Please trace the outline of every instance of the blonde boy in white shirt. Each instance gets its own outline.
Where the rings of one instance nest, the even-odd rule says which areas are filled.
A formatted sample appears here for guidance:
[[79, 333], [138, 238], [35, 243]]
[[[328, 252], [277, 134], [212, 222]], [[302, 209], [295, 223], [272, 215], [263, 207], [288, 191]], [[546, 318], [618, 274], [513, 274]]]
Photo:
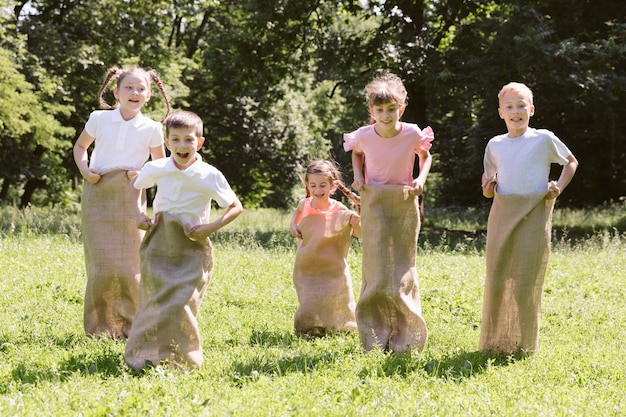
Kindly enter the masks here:
[[[543, 286], [551, 246], [551, 220], [555, 200], [570, 182], [578, 166], [577, 160], [568, 148], [549, 130], [529, 128], [529, 122], [535, 111], [532, 92], [525, 84], [507, 83], [498, 94], [499, 106], [497, 111], [507, 126], [507, 133], [493, 137], [487, 145], [484, 158], [484, 172], [482, 178], [483, 196], [493, 199], [487, 226], [486, 265], [486, 274], [479, 349], [488, 354], [530, 354], [538, 351], [540, 314]], [[554, 163], [564, 166], [557, 181], [549, 181], [550, 166]]]

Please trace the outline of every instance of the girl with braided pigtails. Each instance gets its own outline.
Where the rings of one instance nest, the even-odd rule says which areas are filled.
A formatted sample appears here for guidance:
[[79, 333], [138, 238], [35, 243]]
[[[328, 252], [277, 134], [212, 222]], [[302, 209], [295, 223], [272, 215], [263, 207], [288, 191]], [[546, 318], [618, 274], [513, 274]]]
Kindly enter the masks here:
[[[165, 157], [163, 133], [161, 124], [141, 114], [141, 110], [151, 97], [151, 88], [153, 81], [165, 99], [167, 108], [164, 119], [170, 111], [170, 102], [160, 78], [154, 70], [149, 71], [136, 67], [121, 69], [112, 66], [108, 71], [97, 98], [104, 109], [92, 112], [73, 149], [74, 160], [84, 179], [82, 198], [82, 226], [87, 276], [87, 284], [84, 303], [84, 329], [88, 336], [105, 336], [126, 339], [136, 312], [138, 287], [140, 277], [139, 258], [139, 248], [144, 232], [137, 228], [137, 219], [145, 204], [145, 193], [134, 188], [133, 183], [140, 169], [150, 156], [153, 160]], [[113, 80], [117, 80], [113, 94], [118, 101], [112, 106], [105, 102], [103, 95]], [[88, 150], [93, 143], [94, 147], [89, 158]]]
[[355, 313], [355, 303], [349, 267], [347, 261], [352, 236], [361, 237], [360, 215], [331, 197], [341, 183], [339, 170], [333, 162], [326, 160], [316, 160], [308, 164], [304, 180], [307, 197], [301, 200], [293, 214], [291, 224], [291, 233], [298, 241], [293, 277], [299, 305], [294, 318], [294, 329], [297, 334], [306, 337], [322, 336], [328, 331], [356, 330]]

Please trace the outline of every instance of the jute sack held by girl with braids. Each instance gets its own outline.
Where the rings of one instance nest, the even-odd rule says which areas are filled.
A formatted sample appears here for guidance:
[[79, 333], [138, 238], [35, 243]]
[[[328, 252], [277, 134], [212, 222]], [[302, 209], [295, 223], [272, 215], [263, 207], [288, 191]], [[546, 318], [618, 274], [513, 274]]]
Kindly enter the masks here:
[[335, 164], [327, 160], [316, 160], [308, 164], [304, 180], [307, 196], [301, 200], [293, 214], [290, 228], [292, 235], [298, 239], [298, 245], [293, 274], [293, 280], [299, 303], [294, 319], [294, 328], [297, 335], [310, 336], [320, 336], [329, 331], [356, 330], [355, 313], [355, 303], [347, 257], [350, 247], [352, 233], [359, 238], [361, 233], [360, 216], [335, 199], [330, 198], [340, 184], [340, 174]]
[[[104, 109], [92, 112], [82, 132], [76, 141], [73, 151], [75, 162], [84, 180], [82, 199], [82, 227], [87, 278], [84, 306], [84, 329], [88, 336], [107, 335], [111, 337], [126, 339], [136, 312], [138, 286], [140, 278], [139, 259], [139, 248], [144, 232], [136, 227], [140, 211], [145, 207], [145, 193], [134, 188], [132, 184], [140, 169], [150, 156], [153, 160], [165, 157], [162, 124], [142, 115], [141, 109], [151, 97], [151, 84], [155, 83], [164, 97], [167, 108], [165, 116], [170, 113], [170, 103], [161, 80], [156, 72], [134, 67], [122, 69], [113, 66], [108, 71], [97, 98]], [[117, 101], [113, 106], [106, 103], [103, 96], [112, 80], [116, 80], [114, 95]], [[94, 148], [89, 159], [88, 150], [93, 143]]]
[[[429, 151], [434, 136], [430, 128], [420, 129], [417, 125], [399, 121], [407, 105], [407, 92], [400, 78], [393, 74], [385, 73], [368, 84], [366, 88], [366, 98], [372, 123], [344, 136], [344, 149], [352, 152], [354, 179], [352, 187], [361, 193], [362, 241], [362, 287], [356, 309], [356, 317], [362, 346], [366, 351], [376, 347], [396, 352], [403, 352], [413, 349], [422, 351], [427, 339], [427, 329], [422, 314], [416, 263], [417, 239], [420, 228], [418, 197], [422, 193], [432, 160]], [[419, 159], [419, 175], [414, 180], [413, 171], [416, 154]]]

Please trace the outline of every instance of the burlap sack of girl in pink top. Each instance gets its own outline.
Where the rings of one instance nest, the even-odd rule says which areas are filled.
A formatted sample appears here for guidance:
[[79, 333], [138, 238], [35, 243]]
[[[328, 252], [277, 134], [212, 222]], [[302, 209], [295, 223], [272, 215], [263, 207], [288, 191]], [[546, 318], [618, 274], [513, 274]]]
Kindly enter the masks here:
[[419, 285], [416, 263], [417, 239], [420, 228], [417, 197], [409, 193], [409, 187], [398, 185], [384, 185], [368, 184], [363, 187], [361, 195], [362, 239], [363, 262], [362, 267], [362, 285], [356, 312], [357, 321], [362, 345], [367, 350], [377, 347], [396, 352], [404, 352], [414, 349], [421, 351], [425, 346], [428, 334], [426, 324], [422, 316]]

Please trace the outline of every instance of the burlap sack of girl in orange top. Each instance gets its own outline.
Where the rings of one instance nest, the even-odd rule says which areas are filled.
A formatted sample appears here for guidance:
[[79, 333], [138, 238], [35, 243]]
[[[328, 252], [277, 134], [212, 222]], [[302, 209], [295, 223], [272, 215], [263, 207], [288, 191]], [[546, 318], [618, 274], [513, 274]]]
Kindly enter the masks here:
[[529, 354], [538, 350], [540, 311], [544, 279], [550, 252], [551, 236], [551, 222], [555, 199], [545, 200], [547, 191], [525, 195], [507, 194], [495, 194], [488, 220], [486, 254], [487, 265], [479, 347], [481, 351], [492, 354], [521, 352]]
[[427, 340], [427, 328], [422, 314], [416, 262], [417, 239], [420, 228], [420, 223], [417, 197], [409, 193], [410, 187], [398, 185], [382, 185], [366, 184], [361, 193], [362, 250], [363, 257], [362, 268], [362, 287], [356, 310], [356, 317], [362, 346], [367, 350], [377, 347], [396, 352], [404, 352], [414, 349], [421, 351]]
[[84, 181], [82, 197], [82, 228], [87, 279], [87, 283], [84, 302], [84, 328], [87, 335], [92, 336], [107, 335], [112, 337], [125, 339], [128, 335], [136, 312], [140, 274], [139, 248], [144, 234], [142, 230], [137, 229], [137, 218], [139, 214], [137, 202], [141, 192], [132, 186], [125, 170], [115, 170], [101, 176], [100, 180], [95, 184]]
[[355, 313], [355, 303], [349, 267], [346, 260], [350, 248], [352, 227], [350, 224], [351, 210], [315, 214], [304, 217], [298, 225], [303, 238], [297, 249], [293, 275], [293, 280], [299, 303], [294, 319], [294, 327], [297, 334], [320, 335], [329, 330], [356, 330]]
[[158, 365], [164, 361], [171, 365], [186, 368], [199, 367], [203, 361], [200, 334], [196, 316], [212, 273], [213, 265], [212, 245], [208, 238], [203, 242], [196, 242], [187, 237], [184, 227], [176, 217], [165, 212], [155, 215], [155, 223], [147, 233], [141, 246], [141, 265], [142, 277], [139, 307], [127, 343], [124, 356], [127, 363], [137, 371], [149, 364]]

